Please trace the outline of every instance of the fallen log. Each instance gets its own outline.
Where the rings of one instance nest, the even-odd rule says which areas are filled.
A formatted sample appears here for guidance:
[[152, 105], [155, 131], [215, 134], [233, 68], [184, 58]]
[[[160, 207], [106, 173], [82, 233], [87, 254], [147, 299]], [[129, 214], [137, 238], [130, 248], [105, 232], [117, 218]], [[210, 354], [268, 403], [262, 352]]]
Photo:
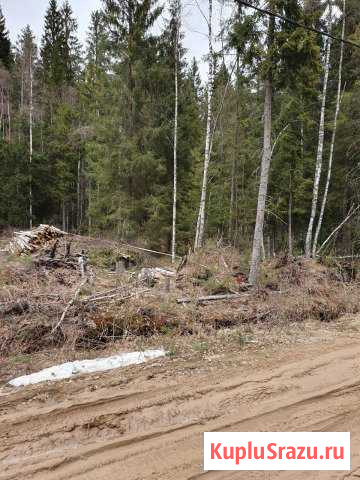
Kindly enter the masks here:
[[35, 265], [39, 267], [56, 268], [69, 268], [74, 270], [78, 270], [78, 265], [75, 261], [59, 259], [57, 258], [51, 259], [53, 258], [45, 258], [41, 257], [37, 259], [34, 261]]
[[156, 267], [154, 268], [143, 268], [140, 272], [138, 276], [138, 279], [140, 282], [149, 286], [153, 286], [159, 281], [165, 278], [172, 278], [176, 276], [175, 272]]
[[226, 294], [224, 295], [216, 295], [206, 296], [195, 298], [186, 297], [177, 299], [177, 303], [179, 304], [196, 302], [197, 303], [203, 303], [209, 301], [214, 301], [231, 300], [238, 299], [243, 295], [237, 294]]

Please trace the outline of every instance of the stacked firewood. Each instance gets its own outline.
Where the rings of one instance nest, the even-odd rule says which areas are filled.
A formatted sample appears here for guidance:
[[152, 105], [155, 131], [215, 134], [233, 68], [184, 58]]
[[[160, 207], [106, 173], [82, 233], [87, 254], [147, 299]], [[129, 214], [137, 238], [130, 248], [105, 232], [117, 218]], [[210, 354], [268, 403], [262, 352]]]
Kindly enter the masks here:
[[18, 255], [23, 255], [35, 253], [37, 251], [46, 247], [51, 242], [59, 238], [63, 237], [68, 234], [53, 226], [47, 225], [40, 225], [39, 227], [26, 231], [15, 232], [13, 240], [9, 244], [7, 249], [10, 253]]

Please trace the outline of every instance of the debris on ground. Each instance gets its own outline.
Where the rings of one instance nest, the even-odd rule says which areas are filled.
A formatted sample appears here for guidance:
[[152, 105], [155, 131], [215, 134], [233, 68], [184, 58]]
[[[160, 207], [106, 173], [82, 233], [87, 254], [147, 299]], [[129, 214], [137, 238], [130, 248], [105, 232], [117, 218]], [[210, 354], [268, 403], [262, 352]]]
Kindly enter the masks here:
[[[262, 323], [270, 325], [313, 319], [329, 322], [345, 314], [358, 312], [360, 288], [356, 281], [357, 268], [353, 267], [350, 274], [339, 266], [339, 262], [328, 264], [305, 259], [282, 256], [263, 262], [259, 287], [250, 287], [246, 278], [247, 259], [232, 247], [206, 247], [194, 253], [190, 252], [174, 266], [169, 258], [146, 251], [134, 254], [114, 241], [69, 234], [60, 231], [50, 241], [48, 233], [38, 238], [26, 255], [12, 256], [0, 258], [0, 355], [6, 357], [15, 354], [30, 354], [48, 349], [66, 346], [74, 350], [87, 349], [103, 349], [108, 343], [141, 337], [148, 338], [158, 335], [182, 336], [203, 333], [211, 335], [222, 329]], [[43, 230], [43, 225], [33, 231]]]
[[32, 374], [16, 378], [8, 382], [12, 386], [17, 387], [26, 386], [48, 381], [52, 381], [70, 378], [75, 375], [106, 371], [126, 366], [140, 364], [153, 359], [165, 356], [166, 352], [162, 349], [157, 350], [146, 350], [142, 352], [135, 352], [125, 353], [111, 357], [69, 362], [51, 367]]
[[142, 268], [138, 276], [139, 282], [145, 284], [149, 286], [154, 286], [158, 282], [163, 280], [167, 278], [174, 278], [176, 274], [175, 272], [161, 268]]
[[15, 232], [14, 237], [7, 247], [8, 251], [13, 254], [18, 255], [34, 253], [40, 249], [46, 247], [51, 242], [68, 234], [53, 226], [47, 225], [40, 225], [39, 227], [26, 231]]

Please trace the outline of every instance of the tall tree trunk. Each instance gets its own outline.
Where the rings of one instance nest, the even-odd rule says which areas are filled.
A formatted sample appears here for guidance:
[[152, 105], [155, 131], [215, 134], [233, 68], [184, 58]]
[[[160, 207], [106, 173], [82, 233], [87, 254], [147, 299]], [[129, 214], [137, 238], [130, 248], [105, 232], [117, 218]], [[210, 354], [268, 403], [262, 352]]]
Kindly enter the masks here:
[[80, 212], [81, 206], [80, 208], [81, 198], [80, 188], [81, 180], [81, 163], [80, 152], [79, 155], [77, 166], [77, 229], [79, 233], [81, 219], [80, 218]]
[[10, 90], [8, 94], [7, 106], [8, 124], [8, 139], [9, 143], [11, 143], [12, 133], [12, 121], [11, 116], [10, 97]]
[[66, 211], [65, 202], [63, 199], [62, 204], [62, 229], [63, 231], [67, 231], [66, 228]]
[[3, 106], [4, 102], [3, 97], [4, 99], [4, 93], [2, 88], [0, 87], [1, 100], [0, 109], [0, 134], [3, 128]]
[[292, 180], [291, 173], [290, 171], [289, 191], [289, 195], [288, 216], [288, 253], [289, 257], [293, 257], [293, 241], [292, 222], [292, 206], [293, 202], [292, 185]]
[[29, 224], [31, 230], [33, 226], [33, 202], [32, 179], [32, 170], [33, 148], [33, 63], [32, 54], [30, 54], [29, 69], [30, 92], [30, 96], [29, 103], [30, 101], [29, 110]]
[[[312, 242], [313, 230], [317, 207], [320, 181], [321, 176], [323, 156], [324, 138], [325, 118], [325, 114], [328, 82], [330, 65], [331, 41], [331, 38], [328, 38], [327, 45], [325, 67], [325, 71], [323, 88], [320, 120], [319, 129], [319, 135], [317, 155], [313, 191], [311, 213], [306, 237], [305, 248], [305, 254], [310, 259], [312, 251]], [[329, 26], [329, 32], [330, 30], [330, 24]]]
[[239, 61], [239, 55], [237, 55], [236, 64], [236, 84], [237, 88], [236, 103], [236, 114], [235, 141], [235, 148], [233, 154], [231, 173], [231, 186], [230, 199], [229, 222], [229, 239], [234, 245], [233, 231], [234, 233], [234, 214], [235, 208], [236, 186], [236, 180], [237, 162], [238, 150], [240, 142], [239, 140], [240, 132], [240, 113], [239, 98], [240, 94], [239, 81], [240, 74]]
[[203, 179], [199, 211], [196, 230], [195, 243], [195, 249], [199, 248], [203, 246], [205, 222], [206, 199], [207, 193], [208, 174], [211, 151], [211, 135], [212, 113], [213, 80], [213, 73], [214, 68], [213, 63], [213, 54], [212, 31], [212, 17], [213, 5], [212, 0], [209, 0], [208, 37], [209, 35], [209, 70], [208, 87], [207, 110], [207, 119], [206, 132], [205, 151], [204, 162]]
[[173, 167], [173, 207], [172, 230], [172, 263], [174, 263], [176, 258], [176, 230], [177, 208], [177, 150], [178, 128], [178, 47], [180, 24], [180, 11], [181, 7], [180, 0], [177, 0], [176, 5], [177, 15], [176, 24], [175, 47], [175, 96], [174, 119], [174, 124]]
[[[265, 211], [272, 151], [271, 143], [272, 123], [272, 108], [273, 82], [271, 69], [269, 69], [264, 84], [265, 91], [264, 110], [264, 134], [260, 181], [258, 196], [257, 212], [253, 243], [251, 262], [250, 266], [249, 283], [255, 285], [257, 281], [261, 256]], [[268, 51], [269, 53], [273, 43], [275, 27], [275, 21], [273, 16], [269, 20], [269, 24], [267, 37]]]
[[[312, 256], [315, 257], [320, 233], [325, 210], [327, 201], [332, 172], [332, 167], [333, 161], [337, 127], [338, 118], [340, 110], [342, 91], [342, 72], [344, 53], [344, 44], [342, 41], [341, 45], [341, 49], [339, 65], [339, 71], [338, 84], [336, 105], [333, 128], [329, 159], [327, 177], [320, 213], [316, 230], [313, 245], [312, 252]], [[343, 41], [345, 37], [346, 17], [346, 0], [343, 0], [343, 14], [342, 37]]]
[[92, 204], [92, 186], [90, 178], [88, 181], [88, 235], [91, 236], [92, 230], [92, 218], [91, 214]]
[[21, 113], [23, 112], [24, 102], [24, 68], [22, 64], [21, 82], [21, 90], [20, 103], [20, 107]]

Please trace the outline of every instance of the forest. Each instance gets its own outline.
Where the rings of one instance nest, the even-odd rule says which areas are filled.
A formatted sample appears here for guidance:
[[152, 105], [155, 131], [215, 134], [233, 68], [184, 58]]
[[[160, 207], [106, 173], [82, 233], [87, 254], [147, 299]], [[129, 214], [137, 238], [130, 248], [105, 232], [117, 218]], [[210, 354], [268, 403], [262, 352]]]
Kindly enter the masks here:
[[[219, 245], [231, 245], [248, 256], [250, 263], [250, 283], [256, 283], [260, 261], [280, 252], [311, 257], [328, 254], [355, 255], [359, 252], [360, 98], [360, 12], [358, 0], [249, 0], [196, 0], [208, 28], [207, 78], [201, 77], [197, 60], [188, 61], [183, 43], [185, 6], [181, 0], [103, 0], [101, 9], [92, 13], [85, 46], [79, 42], [77, 20], [68, 1], [49, 0], [41, 41], [37, 44], [31, 26], [25, 26], [15, 45], [11, 43], [5, 16], [0, 17], [0, 228], [31, 228], [42, 223], [56, 225], [63, 230], [84, 235], [108, 237], [179, 255], [212, 241]], [[214, 11], [222, 3], [228, 8], [219, 28], [215, 28]]]

